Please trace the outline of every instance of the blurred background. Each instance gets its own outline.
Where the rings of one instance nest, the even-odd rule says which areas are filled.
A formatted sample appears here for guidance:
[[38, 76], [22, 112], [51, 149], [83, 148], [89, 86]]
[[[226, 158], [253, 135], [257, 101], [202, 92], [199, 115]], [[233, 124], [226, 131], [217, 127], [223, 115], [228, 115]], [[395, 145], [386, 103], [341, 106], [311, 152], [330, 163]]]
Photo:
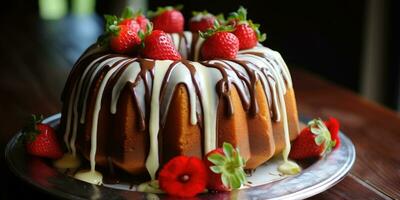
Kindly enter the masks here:
[[[263, 44], [280, 52], [291, 68], [302, 68], [349, 89], [394, 110], [400, 111], [400, 87], [399, 78], [400, 74], [399, 21], [399, 1], [393, 0], [359, 0], [297, 1], [262, 1], [216, 0], [189, 1], [179, 0], [117, 0], [113, 1], [101, 0], [16, 0], [4, 2], [1, 8], [3, 26], [1, 31], [11, 34], [19, 34], [16, 47], [6, 38], [1, 38], [1, 46], [3, 55], [7, 51], [17, 51], [21, 55], [17, 62], [41, 62], [45, 65], [63, 69], [66, 73], [57, 70], [59, 77], [57, 84], [61, 87], [66, 78], [65, 74], [69, 71], [75, 61], [88, 45], [96, 41], [103, 29], [103, 21], [102, 16], [107, 13], [114, 14], [119, 14], [126, 5], [143, 10], [154, 9], [158, 6], [184, 4], [183, 12], [188, 20], [193, 10], [207, 10], [213, 13], [222, 13], [227, 14], [242, 5], [248, 9], [250, 19], [261, 24], [261, 30], [267, 33], [267, 39]], [[38, 48], [37, 55], [24, 55], [25, 48]], [[24, 38], [25, 31], [33, 31], [37, 38]], [[59, 55], [62, 61], [52, 61], [55, 57], [45, 58], [49, 52], [54, 55]], [[54, 98], [57, 98], [62, 88], [55, 88]], [[20, 21], [13, 21], [14, 17]], [[7, 89], [1, 88], [2, 92]]]

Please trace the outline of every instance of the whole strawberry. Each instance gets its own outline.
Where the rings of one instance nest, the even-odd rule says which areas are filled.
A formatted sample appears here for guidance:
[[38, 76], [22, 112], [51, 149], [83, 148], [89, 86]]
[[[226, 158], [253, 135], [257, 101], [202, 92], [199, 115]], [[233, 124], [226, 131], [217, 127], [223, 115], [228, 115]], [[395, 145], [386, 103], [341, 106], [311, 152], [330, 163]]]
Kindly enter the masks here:
[[141, 41], [137, 34], [137, 32], [124, 25], [118, 25], [114, 30], [113, 34], [111, 36], [110, 41], [110, 45], [111, 49], [118, 53], [131, 53], [137, 45], [139, 45]]
[[172, 41], [170, 37], [163, 31], [159, 30], [152, 30], [152, 26], [148, 26], [146, 35], [141, 32], [139, 33], [143, 39], [143, 48], [141, 52], [142, 56], [146, 58], [149, 58], [159, 60], [181, 60], [181, 56], [174, 46]]
[[332, 117], [328, 117], [330, 118], [326, 121], [324, 121], [325, 124], [331, 134], [331, 138], [335, 143], [334, 149], [335, 147], [335, 149], [339, 147], [340, 145], [340, 139], [339, 134], [340, 124], [337, 119], [336, 119]]
[[229, 23], [229, 24], [233, 25], [235, 30], [232, 33], [239, 38], [239, 48], [240, 50], [244, 49], [248, 49], [253, 47], [257, 45], [258, 42], [262, 42], [266, 39], [266, 35], [265, 34], [261, 34], [259, 30], [259, 24], [253, 24], [251, 20], [247, 20], [247, 10], [242, 7], [240, 7], [237, 12], [232, 12], [228, 19]]
[[149, 22], [149, 20], [142, 14], [138, 14], [140, 15], [137, 15], [135, 19], [136, 19], [136, 21], [139, 25], [141, 30], [144, 31], [146, 31], [146, 27]]
[[201, 56], [203, 60], [220, 59], [234, 59], [238, 53], [239, 47], [239, 41], [237, 37], [231, 33], [232, 27], [228, 26], [219, 26], [217, 22], [213, 29], [209, 29], [205, 32], [200, 33], [201, 37], [205, 38], [204, 42], [201, 49]]
[[141, 43], [140, 37], [138, 36], [138, 32], [140, 28], [139, 24], [134, 20], [130, 18], [124, 19], [109, 15], [105, 15], [106, 23], [106, 30], [104, 35], [100, 39], [102, 43], [106, 41], [109, 43], [111, 50], [115, 51], [115, 52], [124, 54], [128, 53], [132, 53], [135, 48]]
[[331, 152], [332, 148], [336, 145], [334, 141], [332, 141], [330, 132], [322, 120], [318, 119], [314, 119], [308, 123], [308, 127], [304, 128], [299, 135], [292, 145], [289, 157], [296, 160], [308, 158], [317, 158], [322, 157]]
[[148, 16], [150, 16], [154, 27], [154, 30], [161, 30], [167, 33], [181, 33], [183, 32], [184, 24], [184, 18], [181, 12], [179, 11], [182, 7], [183, 6], [173, 7], [169, 6], [167, 7], [158, 7], [156, 12], [148, 12]]
[[32, 119], [29, 126], [25, 127], [23, 131], [25, 135], [25, 144], [28, 155], [29, 154], [36, 156], [54, 159], [57, 159], [63, 156], [63, 153], [58, 142], [56, 135], [53, 128], [46, 124], [41, 123], [41, 117], [37, 117], [33, 114]]
[[208, 179], [209, 179], [207, 188], [211, 190], [222, 191], [229, 191], [233, 189], [238, 189], [247, 182], [246, 175], [244, 171], [245, 161], [240, 155], [238, 149], [234, 149], [232, 145], [228, 143], [224, 143], [222, 148], [218, 148], [210, 152], [206, 155], [204, 159], [208, 172]]
[[189, 24], [189, 30], [192, 32], [200, 32], [198, 31], [204, 32], [209, 29], [213, 28], [216, 17], [206, 11], [202, 11], [204, 12], [194, 12], [192, 13], [193, 17], [190, 19]]
[[[135, 12], [131, 9], [128, 7], [126, 8], [125, 8], [120, 19], [118, 20], [120, 20], [119, 24], [122, 25], [129, 25], [132, 23], [136, 26], [136, 23], [138, 25], [140, 30], [145, 31], [146, 31], [146, 27], [149, 22], [149, 20], [144, 16], [140, 10], [136, 12]], [[134, 28], [136, 29], [138, 28]]]

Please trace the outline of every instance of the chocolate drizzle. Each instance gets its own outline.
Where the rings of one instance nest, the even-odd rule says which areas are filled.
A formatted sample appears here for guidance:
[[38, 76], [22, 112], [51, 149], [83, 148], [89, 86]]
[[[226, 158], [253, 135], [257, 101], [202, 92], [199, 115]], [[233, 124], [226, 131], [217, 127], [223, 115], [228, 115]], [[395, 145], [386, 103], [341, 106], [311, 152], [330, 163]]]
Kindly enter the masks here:
[[[119, 96], [122, 90], [129, 90], [134, 100], [134, 109], [138, 111], [137, 120], [138, 128], [140, 132], [148, 130], [150, 125], [149, 121], [153, 94], [155, 80], [162, 80], [158, 100], [160, 109], [157, 114], [161, 120], [157, 121], [162, 129], [172, 96], [177, 85], [184, 84], [190, 97], [190, 103], [191, 121], [193, 125], [199, 125], [202, 130], [206, 129], [206, 119], [205, 104], [217, 104], [220, 99], [227, 107], [225, 116], [232, 116], [235, 112], [231, 92], [233, 88], [237, 89], [243, 108], [252, 118], [260, 111], [257, 101], [256, 86], [259, 81], [263, 87], [273, 121], [279, 121], [279, 104], [285, 102], [279, 102], [276, 92], [277, 82], [281, 81], [285, 83], [284, 89], [286, 93], [286, 87], [291, 87], [290, 75], [286, 75], [285, 66], [276, 57], [276, 53], [264, 47], [255, 47], [256, 50], [240, 51], [236, 59], [228, 60], [212, 60], [195, 63], [187, 60], [175, 61], [158, 61], [141, 58], [131, 58], [114, 54], [108, 54], [96, 59], [91, 56], [82, 56], [73, 69], [65, 87], [63, 96], [64, 106], [69, 106], [62, 112], [68, 114], [65, 137], [67, 142], [73, 122], [81, 116], [81, 124], [86, 124], [85, 117], [90, 109], [87, 109], [89, 91], [96, 87], [94, 83], [99, 84], [105, 81], [112, 92], [105, 93], [95, 98], [111, 98], [111, 114], [115, 114]], [[198, 57], [202, 44], [198, 34], [183, 34], [178, 34], [178, 49], [185, 48], [185, 57], [192, 60]], [[207, 101], [203, 98], [205, 94], [218, 97], [216, 101]], [[276, 70], [279, 77], [275, 77], [269, 70]], [[103, 80], [104, 75], [112, 72], [107, 80]], [[78, 115], [69, 113], [73, 111], [72, 107], [78, 111]], [[166, 74], [156, 74], [157, 70]], [[209, 106], [206, 108], [216, 108], [216, 106]], [[160, 69], [167, 66], [166, 71]], [[210, 88], [208, 84], [213, 84]], [[119, 68], [112, 71], [113, 68]]]

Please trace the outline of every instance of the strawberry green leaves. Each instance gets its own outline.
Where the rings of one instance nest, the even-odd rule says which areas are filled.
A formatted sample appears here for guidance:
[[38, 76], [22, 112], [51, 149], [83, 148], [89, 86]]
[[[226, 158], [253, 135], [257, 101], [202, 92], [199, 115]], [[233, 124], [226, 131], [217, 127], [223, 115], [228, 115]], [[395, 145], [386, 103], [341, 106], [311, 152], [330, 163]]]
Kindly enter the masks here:
[[238, 149], [234, 149], [232, 145], [228, 143], [224, 143], [222, 149], [223, 154], [219, 153], [212, 153], [206, 158], [214, 165], [209, 167], [213, 173], [221, 175], [221, 179], [224, 186], [231, 189], [237, 189], [247, 182], [245, 172], [244, 173], [245, 160], [241, 157]]
[[337, 144], [335, 144], [336, 142], [331, 140], [331, 134], [325, 124], [321, 119], [314, 119], [308, 123], [309, 128], [310, 126], [311, 134], [312, 132], [316, 136], [314, 140], [317, 145], [323, 145], [323, 150], [321, 153], [322, 157], [323, 156], [332, 151], [333, 147]]

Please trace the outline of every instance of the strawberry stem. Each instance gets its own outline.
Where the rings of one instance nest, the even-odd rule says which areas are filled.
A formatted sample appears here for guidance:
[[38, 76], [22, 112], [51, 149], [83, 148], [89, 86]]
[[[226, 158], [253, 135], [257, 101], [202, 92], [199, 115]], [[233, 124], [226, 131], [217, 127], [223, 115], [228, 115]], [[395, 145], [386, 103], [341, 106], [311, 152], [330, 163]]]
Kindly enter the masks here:
[[227, 187], [233, 189], [238, 189], [247, 182], [245, 172], [244, 173], [245, 160], [241, 157], [238, 149], [234, 149], [232, 145], [228, 143], [224, 142], [222, 147], [224, 155], [218, 154], [210, 154], [207, 158], [210, 162], [214, 164], [214, 166], [211, 166], [210, 169], [213, 172], [217, 174], [221, 174], [221, 179], [223, 184]]
[[230, 17], [229, 15], [228, 20], [229, 22], [233, 22], [236, 26], [236, 24], [246, 24], [250, 26], [255, 32], [258, 40], [260, 42], [262, 42], [266, 40], [266, 35], [265, 33], [261, 33], [259, 29], [260, 25], [261, 24], [256, 24], [252, 22], [253, 21], [247, 19], [247, 10], [242, 6], [240, 6], [238, 10], [235, 12], [230, 13]]
[[151, 10], [147, 12], [147, 16], [150, 18], [156, 17], [157, 16], [161, 14], [166, 11], [175, 10], [181, 10], [183, 9], [183, 5], [181, 4], [179, 4], [173, 7], [174, 6], [158, 7], [157, 7], [156, 11], [151, 11]]
[[333, 148], [335, 145], [335, 141], [332, 141], [331, 136], [331, 134], [325, 124], [321, 119], [314, 119], [308, 123], [311, 133], [315, 134], [316, 136], [314, 140], [317, 145], [324, 145], [323, 147], [323, 151], [321, 152], [321, 156], [324, 156], [331, 152]]
[[28, 142], [30, 142], [34, 141], [37, 135], [40, 134], [40, 131], [38, 130], [36, 125], [42, 121], [43, 119], [43, 115], [36, 115], [32, 114], [28, 123], [22, 130], [25, 136], [25, 140]]
[[219, 32], [232, 32], [234, 30], [233, 26], [229, 25], [221, 25], [218, 20], [214, 20], [214, 24], [213, 28], [209, 29], [204, 32], [199, 31], [200, 36], [205, 39], [206, 39], [210, 37], [216, 33]]

